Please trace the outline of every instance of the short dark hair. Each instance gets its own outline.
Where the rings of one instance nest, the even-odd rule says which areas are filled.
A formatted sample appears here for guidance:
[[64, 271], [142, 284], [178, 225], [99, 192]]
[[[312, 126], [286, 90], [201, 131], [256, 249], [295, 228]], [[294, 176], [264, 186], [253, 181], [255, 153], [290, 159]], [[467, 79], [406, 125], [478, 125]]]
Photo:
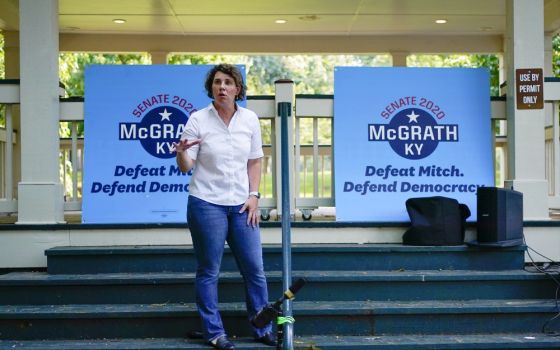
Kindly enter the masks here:
[[218, 64], [211, 69], [208, 73], [206, 78], [205, 85], [208, 97], [213, 98], [212, 89], [213, 82], [215, 75], [218, 71], [228, 75], [232, 77], [234, 81], [236, 86], [241, 89], [236, 97], [236, 101], [245, 100], [246, 89], [241, 72], [235, 65], [227, 64]]

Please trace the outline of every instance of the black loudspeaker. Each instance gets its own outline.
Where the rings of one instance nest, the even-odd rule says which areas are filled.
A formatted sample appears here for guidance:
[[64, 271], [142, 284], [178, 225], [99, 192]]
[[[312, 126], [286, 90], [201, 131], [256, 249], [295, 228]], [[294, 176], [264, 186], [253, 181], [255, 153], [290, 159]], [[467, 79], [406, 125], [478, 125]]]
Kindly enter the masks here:
[[522, 193], [512, 190], [494, 187], [479, 187], [477, 191], [477, 240], [473, 244], [482, 246], [505, 247], [519, 245], [523, 243], [523, 197]]

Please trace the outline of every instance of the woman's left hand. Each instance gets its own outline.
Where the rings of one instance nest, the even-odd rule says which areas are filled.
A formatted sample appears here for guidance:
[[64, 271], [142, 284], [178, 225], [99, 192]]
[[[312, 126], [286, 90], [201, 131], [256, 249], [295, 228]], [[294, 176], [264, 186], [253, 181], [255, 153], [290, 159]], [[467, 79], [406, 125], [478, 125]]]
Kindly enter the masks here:
[[260, 217], [258, 207], [258, 198], [254, 196], [249, 196], [249, 197], [244, 204], [240, 210], [240, 214], [246, 211], [248, 212], [247, 219], [247, 225], [252, 225], [250, 226], [254, 227], [258, 226], [260, 219]]

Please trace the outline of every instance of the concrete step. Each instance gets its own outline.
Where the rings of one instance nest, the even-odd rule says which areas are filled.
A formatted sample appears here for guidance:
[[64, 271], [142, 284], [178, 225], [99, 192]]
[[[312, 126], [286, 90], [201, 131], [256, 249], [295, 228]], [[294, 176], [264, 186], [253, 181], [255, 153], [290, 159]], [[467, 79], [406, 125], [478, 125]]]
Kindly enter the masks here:
[[[337, 350], [353, 350], [364, 349], [387, 350], [417, 350], [421, 349], [442, 350], [493, 350], [500, 349], [504, 350], [525, 349], [539, 350], [560, 348], [560, 338], [539, 333], [514, 333], [510, 334], [456, 335], [412, 335], [390, 336], [295, 336], [294, 341], [294, 348], [300, 350], [328, 349]], [[172, 349], [178, 350], [211, 349], [200, 340], [188, 340], [181, 338], [135, 339], [67, 340], [42, 340], [36, 341], [0, 340], [0, 349], [51, 350], [127, 350], [136, 349], [149, 350]], [[251, 338], [232, 338], [237, 350], [270, 350], [275, 348], [253, 342]]]
[[[359, 271], [382, 270], [475, 270], [490, 271], [522, 269], [524, 264], [525, 245], [507, 248], [486, 248], [463, 246], [431, 246], [427, 247], [411, 246], [404, 246], [400, 244], [301, 244], [292, 246], [292, 270], [352, 270]], [[111, 247], [57, 247], [46, 250], [48, 269], [49, 274], [80, 274], [134, 272], [191, 272], [195, 270], [195, 261], [192, 246], [113, 246]], [[265, 245], [263, 248], [265, 271], [282, 271], [282, 253], [280, 245]], [[237, 271], [235, 260], [227, 248], [222, 263], [222, 271]]]
[[[399, 270], [397, 271], [293, 271], [294, 278], [303, 277], [307, 280], [307, 284], [297, 295], [298, 300], [311, 301], [393, 300], [412, 301], [427, 300], [510, 299], [554, 299], [556, 286], [552, 279], [543, 274], [517, 270], [490, 271], [450, 270], [433, 271]], [[166, 303], [191, 303], [195, 301], [194, 288], [194, 273], [175, 272], [157, 273], [124, 273], [102, 274], [54, 275], [38, 272], [15, 272], [0, 276], [0, 305], [87, 304], [114, 304], [133, 303], [137, 304]], [[221, 302], [244, 302], [244, 290], [242, 278], [238, 272], [223, 272], [220, 277], [219, 292]], [[276, 271], [267, 272], [270, 299], [274, 300], [282, 294], [281, 272]]]
[[[545, 322], [559, 313], [555, 300], [493, 300], [437, 301], [427, 300], [423, 301], [346, 301], [326, 302], [296, 301], [293, 305], [296, 333], [302, 335], [320, 335], [358, 336], [434, 334], [462, 335], [490, 333], [538, 333]], [[0, 339], [38, 340], [43, 339], [150, 338], [182, 337], [188, 330], [199, 329], [200, 321], [194, 304], [167, 303], [163, 304], [37, 305], [16, 305], [0, 306]], [[247, 321], [244, 303], [225, 303], [220, 306], [225, 327], [231, 335], [250, 336], [252, 332]], [[557, 320], [549, 325], [553, 330], [558, 328]]]

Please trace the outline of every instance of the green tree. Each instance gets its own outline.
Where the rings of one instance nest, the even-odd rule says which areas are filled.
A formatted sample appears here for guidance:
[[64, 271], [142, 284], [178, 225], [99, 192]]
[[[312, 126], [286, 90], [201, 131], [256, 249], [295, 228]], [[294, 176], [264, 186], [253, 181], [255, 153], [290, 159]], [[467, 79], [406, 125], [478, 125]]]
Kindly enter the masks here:
[[248, 61], [248, 56], [240, 55], [223, 55], [219, 54], [207, 55], [201, 55], [179, 54], [174, 54], [169, 56], [168, 60], [168, 64], [182, 64], [186, 65], [205, 64], [214, 64], [225, 63], [246, 65]]
[[555, 77], [560, 77], [560, 35], [555, 35], [552, 41], [553, 45], [553, 60], [552, 64], [553, 68], [553, 73]]
[[410, 67], [456, 67], [479, 68], [488, 68], [490, 75], [490, 96], [499, 96], [499, 60], [497, 55], [486, 55], [476, 54], [474, 55], [410, 55], [407, 59], [407, 65]]
[[86, 53], [61, 53], [59, 56], [59, 73], [60, 81], [65, 85], [67, 96], [84, 96], [84, 73], [85, 69], [88, 65], [99, 64], [151, 64], [150, 56], [146, 53], [140, 54], [108, 54]]
[[265, 56], [251, 56], [247, 76], [248, 85], [252, 87], [259, 94], [274, 94], [274, 82], [280, 79], [289, 79], [294, 81], [295, 94], [332, 94], [334, 91], [334, 70], [335, 66], [390, 66], [390, 59], [388, 55], [357, 56], [351, 55], [286, 55], [282, 56], [274, 55], [267, 55]]
[[4, 79], [5, 77], [5, 72], [4, 53], [4, 38], [1, 32], [0, 33], [0, 79]]

